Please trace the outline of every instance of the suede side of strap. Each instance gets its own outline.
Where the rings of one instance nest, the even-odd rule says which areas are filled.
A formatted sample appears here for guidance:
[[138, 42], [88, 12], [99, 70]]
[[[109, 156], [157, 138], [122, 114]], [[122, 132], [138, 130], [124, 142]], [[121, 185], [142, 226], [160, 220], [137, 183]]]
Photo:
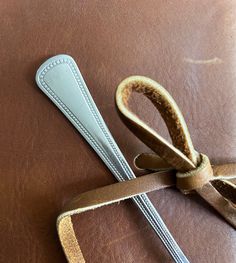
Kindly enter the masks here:
[[[187, 126], [181, 112], [173, 99], [167, 91], [160, 85], [154, 81], [148, 78], [139, 76], [132, 76], [121, 82], [117, 89], [116, 96], [116, 102], [121, 118], [127, 126], [135, 135], [155, 152], [164, 160], [177, 170], [183, 172], [185, 172], [195, 168], [199, 161], [199, 154], [194, 150]], [[129, 109], [128, 104], [132, 92], [143, 93], [154, 105], [157, 108], [166, 124], [173, 143], [172, 145], [148, 126], [141, 120]]]

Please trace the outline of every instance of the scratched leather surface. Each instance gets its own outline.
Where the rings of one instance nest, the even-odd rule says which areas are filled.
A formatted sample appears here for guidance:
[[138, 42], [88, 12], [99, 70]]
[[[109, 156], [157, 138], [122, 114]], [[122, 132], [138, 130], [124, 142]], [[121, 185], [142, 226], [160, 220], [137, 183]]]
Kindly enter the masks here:
[[[50, 56], [60, 53], [71, 54], [77, 62], [92, 94], [113, 135], [130, 164], [135, 154], [149, 150], [131, 134], [121, 122], [115, 110], [114, 95], [116, 87], [121, 80], [130, 75], [139, 74], [150, 77], [162, 84], [173, 96], [183, 113], [187, 123], [196, 149], [208, 155], [213, 163], [236, 161], [236, 100], [235, 79], [236, 63], [235, 56], [236, 26], [233, 14], [236, 12], [236, 1], [205, 0], [197, 1], [114, 1], [49, 1], [11, 0], [0, 2], [1, 23], [0, 28], [0, 77], [1, 81], [0, 96], [1, 123], [0, 128], [0, 167], [1, 181], [0, 185], [1, 231], [0, 262], [66, 262], [58, 241], [55, 224], [57, 216], [67, 200], [79, 193], [114, 182], [113, 177], [87, 144], [58, 110], [41, 92], [34, 82], [34, 75], [40, 64]], [[87, 262], [139, 262], [171, 262], [170, 258], [160, 242], [131, 201], [127, 201], [95, 210], [73, 218], [76, 232]], [[149, 195], [176, 239], [189, 258], [191, 262], [236, 262], [236, 238], [235, 231], [197, 196], [185, 196], [173, 189], [153, 193]], [[135, 111], [162, 134], [167, 135], [164, 125], [159, 123], [160, 118], [146, 100], [135, 97], [133, 105]]]

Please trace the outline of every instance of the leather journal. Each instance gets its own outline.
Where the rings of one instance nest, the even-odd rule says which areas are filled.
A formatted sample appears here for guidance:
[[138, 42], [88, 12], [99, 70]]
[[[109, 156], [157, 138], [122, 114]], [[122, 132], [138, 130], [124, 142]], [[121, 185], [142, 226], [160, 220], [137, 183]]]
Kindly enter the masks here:
[[[101, 204], [107, 202], [111, 204], [70, 216], [75, 239], [86, 262], [148, 262], [174, 262], [141, 213], [128, 197], [146, 192], [175, 239], [191, 262], [236, 262], [235, 201], [236, 128], [235, 49], [235, 26], [234, 15], [236, 8], [234, 1], [200, 1], [196, 2], [176, 1], [50, 1], [12, 1], [0, 2], [1, 22], [1, 51], [0, 72], [2, 87], [0, 91], [2, 119], [0, 130], [1, 157], [0, 161], [1, 179], [1, 245], [0, 262], [66, 262], [65, 254], [72, 253], [73, 243], [63, 247], [63, 234], [68, 237], [67, 232], [60, 233], [60, 214], [81, 207], [93, 207], [95, 201]], [[48, 58], [60, 53], [69, 54], [77, 61], [91, 93], [106, 123], [137, 178], [128, 182], [117, 183], [107, 168], [69, 122], [37, 87], [34, 80], [36, 70]]]

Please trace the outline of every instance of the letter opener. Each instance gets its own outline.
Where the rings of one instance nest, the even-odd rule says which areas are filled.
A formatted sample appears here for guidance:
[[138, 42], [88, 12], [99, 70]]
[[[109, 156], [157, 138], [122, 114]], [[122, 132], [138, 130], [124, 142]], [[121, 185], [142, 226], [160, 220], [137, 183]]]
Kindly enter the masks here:
[[[39, 87], [64, 114], [87, 141], [104, 162], [118, 181], [130, 180], [135, 178], [134, 174], [110, 133], [85, 83], [77, 65], [73, 58], [67, 55], [58, 55], [49, 59], [41, 65], [36, 74], [36, 81]], [[188, 260], [176, 242], [158, 213], [146, 194], [142, 194], [132, 198], [144, 215], [152, 227], [163, 243], [175, 262], [180, 263], [185, 263], [189, 262]]]

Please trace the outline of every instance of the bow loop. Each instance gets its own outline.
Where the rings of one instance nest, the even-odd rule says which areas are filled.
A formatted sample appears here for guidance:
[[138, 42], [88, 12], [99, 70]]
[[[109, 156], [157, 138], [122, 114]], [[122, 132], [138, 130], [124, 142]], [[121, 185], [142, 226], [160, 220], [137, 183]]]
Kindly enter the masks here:
[[[132, 76], [121, 82], [117, 89], [116, 96], [116, 102], [121, 118], [130, 130], [142, 141], [148, 146], [164, 160], [177, 170], [180, 171], [185, 172], [195, 168], [200, 160], [199, 154], [195, 151], [189, 134], [188, 129], [182, 114], [174, 100], [168, 92], [158, 83], [148, 78], [139, 76]], [[150, 100], [160, 113], [167, 127], [173, 143], [172, 145], [140, 119], [129, 109], [129, 99], [133, 91], [136, 92], [141, 93]]]

